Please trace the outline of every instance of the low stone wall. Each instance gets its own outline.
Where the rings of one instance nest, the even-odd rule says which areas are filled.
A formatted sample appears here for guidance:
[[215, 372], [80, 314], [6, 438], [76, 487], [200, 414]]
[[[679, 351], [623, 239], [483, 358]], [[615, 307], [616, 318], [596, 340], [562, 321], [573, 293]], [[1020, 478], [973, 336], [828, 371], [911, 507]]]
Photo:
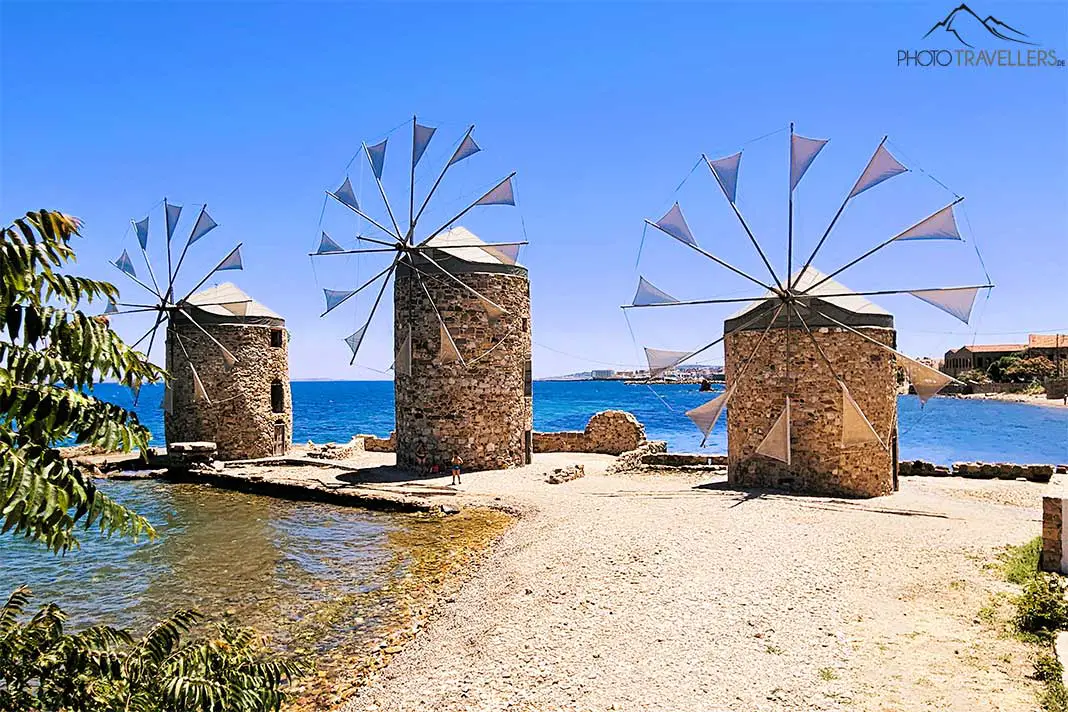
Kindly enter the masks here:
[[708, 455], [696, 453], [651, 453], [642, 457], [641, 464], [649, 466], [676, 467], [727, 466], [729, 459], [727, 455]]
[[936, 464], [920, 460], [902, 461], [898, 464], [898, 477], [917, 476], [952, 476], [952, 471], [950, 467]]
[[607, 470], [608, 473], [621, 472], [638, 469], [642, 464], [643, 458], [654, 454], [665, 453], [667, 449], [667, 445], [666, 441], [648, 441], [634, 450], [621, 453], [616, 460]]
[[533, 447], [535, 453], [548, 452], [583, 452], [586, 442], [586, 437], [584, 431], [559, 431], [557, 432], [544, 433], [534, 432], [533, 437]]
[[372, 452], [395, 452], [396, 444], [396, 431], [390, 433], [389, 438], [383, 438], [373, 435], [362, 434], [354, 436], [354, 440], [362, 441], [362, 446], [365, 451]]
[[647, 443], [644, 427], [633, 415], [626, 411], [601, 411], [591, 418], [584, 431], [565, 431], [533, 434], [534, 452], [580, 452], [619, 455], [636, 450]]
[[956, 476], [977, 479], [1012, 479], [1023, 478], [1036, 482], [1049, 482], [1054, 473], [1064, 467], [1047, 464], [986, 463], [978, 462], [958, 462], [949, 467], [943, 466], [920, 460], [899, 462], [898, 476]]

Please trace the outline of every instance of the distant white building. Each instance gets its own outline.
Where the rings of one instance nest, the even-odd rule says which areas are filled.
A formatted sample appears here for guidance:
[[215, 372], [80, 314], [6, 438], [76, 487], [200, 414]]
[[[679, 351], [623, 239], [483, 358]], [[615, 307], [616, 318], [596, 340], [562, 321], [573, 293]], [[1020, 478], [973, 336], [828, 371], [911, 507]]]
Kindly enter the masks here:
[[591, 377], [596, 380], [607, 379], [612, 379], [615, 375], [615, 371], [610, 369], [604, 370], [591, 370]]

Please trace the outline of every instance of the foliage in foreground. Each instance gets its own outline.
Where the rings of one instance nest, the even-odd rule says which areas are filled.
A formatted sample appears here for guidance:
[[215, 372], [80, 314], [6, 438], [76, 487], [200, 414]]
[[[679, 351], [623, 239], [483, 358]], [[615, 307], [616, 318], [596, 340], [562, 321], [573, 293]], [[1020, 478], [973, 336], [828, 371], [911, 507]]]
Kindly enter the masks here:
[[58, 553], [77, 545], [76, 523], [125, 536], [154, 533], [146, 520], [99, 492], [78, 467], [62, 457], [54, 445], [71, 441], [123, 452], [146, 447], [150, 435], [133, 413], [91, 396], [94, 384], [111, 379], [135, 389], [144, 381], [158, 381], [164, 374], [141, 354], [127, 346], [102, 317], [89, 316], [81, 310], [84, 305], [118, 299], [118, 291], [112, 284], [62, 273], [60, 268], [76, 259], [70, 240], [78, 234], [79, 221], [65, 214], [43, 210], [29, 213], [0, 232], [0, 508], [1, 532], [19, 534], [39, 541]]
[[1068, 628], [1068, 603], [1065, 599], [1066, 587], [1061, 575], [1046, 573], [1038, 573], [1024, 584], [1024, 590], [1017, 600], [1017, 611], [1014, 624], [1021, 633], [1032, 634], [1045, 641], [1051, 641], [1057, 631]]
[[1063, 667], [1052, 648], [1053, 641], [1058, 631], [1068, 629], [1068, 603], [1065, 599], [1067, 588], [1064, 578], [1058, 575], [1039, 571], [1039, 563], [1042, 541], [1040, 536], [1023, 544], [1007, 547], [999, 556], [999, 568], [1006, 581], [1022, 586], [1024, 590], [1014, 599], [1015, 613], [1012, 623], [1018, 638], [1040, 646], [1034, 665], [1034, 678], [1044, 685], [1038, 699], [1044, 712], [1068, 712], [1068, 692], [1063, 683]]
[[[79, 544], [74, 531], [79, 523], [121, 536], [155, 535], [147, 520], [101, 493], [84, 473], [55, 448], [58, 443], [71, 442], [126, 452], [147, 447], [149, 433], [133, 413], [92, 396], [93, 385], [110, 379], [134, 389], [162, 378], [163, 372], [122, 341], [104, 318], [85, 314], [82, 305], [118, 299], [118, 290], [111, 284], [59, 272], [76, 257], [69, 241], [78, 234], [79, 221], [60, 212], [31, 212], [0, 233], [0, 534], [23, 535], [59, 553]], [[19, 588], [0, 610], [0, 710], [86, 712], [238, 712], [279, 709], [287, 679], [304, 672], [303, 665], [271, 657], [251, 632], [221, 625], [214, 638], [183, 642], [182, 637], [201, 617], [192, 611], [180, 611], [157, 624], [140, 640], [123, 630], [98, 625], [70, 635], [62, 630], [66, 616], [56, 604], [47, 604], [25, 622], [21, 620], [30, 596], [27, 588]]]
[[200, 617], [192, 611], [179, 611], [157, 624], [139, 640], [122, 630], [99, 625], [70, 635], [62, 630], [66, 615], [54, 604], [45, 605], [27, 621], [21, 620], [31, 592], [24, 587], [15, 591], [0, 611], [0, 709], [31, 712], [56, 710], [154, 712], [160, 710], [191, 712], [245, 712], [278, 710], [283, 699], [283, 687], [291, 678], [304, 672], [302, 664], [272, 657], [252, 632], [220, 625], [215, 638], [192, 643], [182, 642], [182, 636]]
[[1038, 574], [1042, 541], [1041, 537], [1036, 537], [1021, 545], [1006, 547], [1004, 552], [998, 555], [1001, 571], [1006, 581], [1017, 585], [1024, 586]]
[[1046, 685], [1040, 697], [1040, 702], [1045, 712], [1068, 712], [1068, 692], [1063, 683], [1063, 666], [1054, 654], [1044, 653], [1039, 655], [1035, 663], [1035, 677]]

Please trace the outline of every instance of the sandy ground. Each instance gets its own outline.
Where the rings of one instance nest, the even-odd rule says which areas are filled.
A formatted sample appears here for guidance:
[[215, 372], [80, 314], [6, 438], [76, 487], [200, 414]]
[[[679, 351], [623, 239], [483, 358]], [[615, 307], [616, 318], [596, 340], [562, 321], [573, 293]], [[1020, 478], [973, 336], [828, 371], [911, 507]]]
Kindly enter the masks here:
[[[526, 513], [455, 596], [444, 601], [429, 625], [346, 705], [345, 710], [930, 710], [1035, 710], [1029, 650], [985, 621], [978, 611], [1007, 586], [985, 567], [1001, 545], [1023, 542], [1039, 533], [1041, 484], [949, 478], [907, 478], [894, 496], [863, 501], [732, 491], [721, 481], [704, 482], [684, 475], [602, 475], [610, 456], [538, 455], [535, 465], [512, 471], [465, 475], [457, 501], [507, 501]], [[559, 485], [544, 483], [546, 469], [577, 460], [586, 465], [587, 477]]]

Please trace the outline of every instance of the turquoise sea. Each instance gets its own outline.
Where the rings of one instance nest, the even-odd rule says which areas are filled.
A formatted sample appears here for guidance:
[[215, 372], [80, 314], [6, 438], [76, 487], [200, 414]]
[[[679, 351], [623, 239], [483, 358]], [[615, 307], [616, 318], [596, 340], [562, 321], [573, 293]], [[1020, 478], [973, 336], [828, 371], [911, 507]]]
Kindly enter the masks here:
[[[899, 425], [902, 459], [923, 459], [942, 464], [965, 460], [1053, 463], [1068, 463], [1068, 409], [1017, 403], [934, 397], [922, 409], [916, 396], [899, 397]], [[534, 383], [534, 427], [539, 431], [582, 429], [593, 414], [606, 408], [630, 411], [645, 425], [649, 438], [666, 440], [672, 451], [700, 451], [700, 434], [683, 413], [716, 394], [701, 393], [696, 385], [629, 385], [616, 381], [592, 381], [570, 382], [544, 381]], [[346, 441], [359, 432], [387, 436], [394, 425], [393, 383], [389, 381], [321, 381], [292, 383], [295, 442]], [[162, 386], [145, 386], [136, 411], [154, 435], [153, 444], [163, 445], [162, 415], [158, 406], [162, 396]], [[704, 450], [710, 453], [726, 453], [726, 421], [721, 417]], [[129, 391], [117, 385], [98, 386], [98, 396], [129, 407], [131, 403]]]

